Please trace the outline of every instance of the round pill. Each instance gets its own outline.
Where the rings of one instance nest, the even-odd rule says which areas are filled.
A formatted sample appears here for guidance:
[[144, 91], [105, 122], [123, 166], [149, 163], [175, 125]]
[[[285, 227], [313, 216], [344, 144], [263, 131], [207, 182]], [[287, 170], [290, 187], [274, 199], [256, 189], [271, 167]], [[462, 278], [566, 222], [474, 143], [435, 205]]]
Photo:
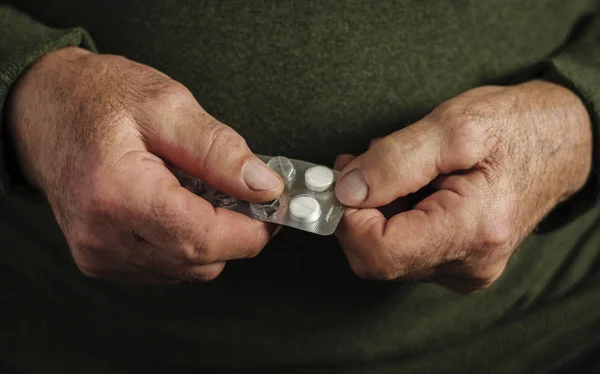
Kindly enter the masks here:
[[290, 212], [294, 218], [300, 221], [307, 222], [313, 222], [319, 219], [321, 213], [321, 209], [318, 201], [313, 197], [309, 195], [298, 195], [291, 199], [289, 206]]
[[309, 189], [316, 192], [322, 192], [328, 190], [331, 186], [333, 184], [334, 178], [333, 172], [328, 168], [324, 166], [314, 166], [305, 171], [305, 186]]
[[293, 180], [296, 174], [296, 171], [291, 161], [287, 158], [283, 156], [277, 156], [272, 158], [267, 162], [267, 166], [268, 166], [281, 176], [285, 182], [289, 182]]

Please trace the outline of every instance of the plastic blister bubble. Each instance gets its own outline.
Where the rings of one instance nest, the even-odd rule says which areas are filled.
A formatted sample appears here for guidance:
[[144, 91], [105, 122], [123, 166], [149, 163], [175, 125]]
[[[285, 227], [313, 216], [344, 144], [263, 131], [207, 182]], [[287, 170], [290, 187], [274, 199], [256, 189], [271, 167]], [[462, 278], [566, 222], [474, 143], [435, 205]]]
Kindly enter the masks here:
[[259, 156], [266, 164], [281, 176], [284, 181], [284, 190], [279, 198], [268, 202], [252, 203], [237, 199], [213, 188], [198, 178], [192, 177], [176, 169], [174, 173], [181, 185], [197, 195], [204, 198], [216, 207], [220, 207], [241, 213], [255, 219], [282, 225], [321, 235], [332, 235], [341, 220], [345, 208], [335, 197], [334, 188], [339, 172], [322, 165], [317, 165], [309, 162], [287, 158], [283, 156]]

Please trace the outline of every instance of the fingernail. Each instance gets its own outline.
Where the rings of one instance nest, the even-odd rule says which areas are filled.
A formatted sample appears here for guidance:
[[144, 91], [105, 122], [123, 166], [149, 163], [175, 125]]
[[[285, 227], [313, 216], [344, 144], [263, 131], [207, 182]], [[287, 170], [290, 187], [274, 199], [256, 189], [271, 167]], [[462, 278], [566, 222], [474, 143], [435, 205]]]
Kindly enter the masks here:
[[276, 189], [280, 186], [281, 182], [277, 174], [264, 163], [257, 159], [253, 159], [246, 163], [243, 172], [243, 177], [246, 184], [253, 190], [258, 191], [271, 190]]
[[344, 204], [350, 206], [355, 206], [360, 204], [365, 201], [368, 195], [368, 186], [364, 177], [359, 169], [356, 169], [343, 177], [337, 184], [335, 190], [337, 198]]

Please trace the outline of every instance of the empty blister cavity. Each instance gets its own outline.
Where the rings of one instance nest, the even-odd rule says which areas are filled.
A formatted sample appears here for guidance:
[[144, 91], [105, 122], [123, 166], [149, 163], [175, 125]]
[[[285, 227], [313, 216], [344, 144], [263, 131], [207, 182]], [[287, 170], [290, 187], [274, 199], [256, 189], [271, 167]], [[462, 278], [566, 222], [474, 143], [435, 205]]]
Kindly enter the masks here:
[[304, 176], [305, 178], [305, 185], [309, 190], [317, 192], [322, 192], [326, 191], [330, 188], [334, 181], [334, 176], [332, 170], [324, 166], [317, 165], [310, 168], [306, 171]]
[[296, 171], [294, 166], [290, 160], [286, 157], [282, 156], [277, 156], [272, 158], [267, 162], [267, 166], [268, 166], [281, 176], [283, 180], [287, 183], [292, 182], [296, 175]]
[[205, 190], [202, 182], [196, 178], [195, 178], [188, 176], [184, 176], [179, 179], [179, 180], [182, 187], [193, 193], [197, 195], [201, 195], [205, 193]]
[[292, 198], [289, 205], [290, 213], [294, 219], [304, 222], [313, 222], [318, 220], [321, 215], [321, 208], [319, 203], [313, 196], [307, 195], [299, 195]]
[[278, 198], [271, 201], [258, 203], [250, 203], [250, 209], [255, 218], [264, 219], [272, 215], [279, 209], [280, 205], [280, 199]]
[[235, 198], [222, 192], [218, 191], [214, 191], [212, 195], [213, 200], [214, 200], [217, 205], [217, 206], [230, 209], [238, 205], [238, 200]]

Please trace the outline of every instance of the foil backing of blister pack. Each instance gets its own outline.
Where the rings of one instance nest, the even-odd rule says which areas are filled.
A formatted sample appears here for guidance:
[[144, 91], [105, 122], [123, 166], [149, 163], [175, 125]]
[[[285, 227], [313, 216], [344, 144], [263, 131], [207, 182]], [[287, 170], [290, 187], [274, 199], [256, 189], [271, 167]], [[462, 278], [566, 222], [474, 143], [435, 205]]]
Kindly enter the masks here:
[[[339, 172], [316, 164], [300, 160], [290, 159], [280, 156], [257, 156], [271, 167], [283, 178], [285, 186], [281, 196], [276, 200], [265, 203], [252, 203], [234, 198], [219, 191], [198, 178], [189, 175], [177, 169], [173, 170], [181, 185], [209, 202], [214, 206], [232, 210], [258, 220], [287, 226], [324, 236], [333, 234], [341, 219], [345, 208], [335, 197], [334, 188]], [[314, 167], [326, 168], [333, 176], [332, 183], [323, 191], [316, 191], [319, 180], [311, 179], [311, 188], [308, 188], [305, 182], [305, 172]], [[315, 211], [314, 200], [318, 203], [318, 212]], [[294, 216], [291, 207], [291, 203], [296, 208]], [[301, 208], [301, 215], [298, 214], [298, 208]]]

